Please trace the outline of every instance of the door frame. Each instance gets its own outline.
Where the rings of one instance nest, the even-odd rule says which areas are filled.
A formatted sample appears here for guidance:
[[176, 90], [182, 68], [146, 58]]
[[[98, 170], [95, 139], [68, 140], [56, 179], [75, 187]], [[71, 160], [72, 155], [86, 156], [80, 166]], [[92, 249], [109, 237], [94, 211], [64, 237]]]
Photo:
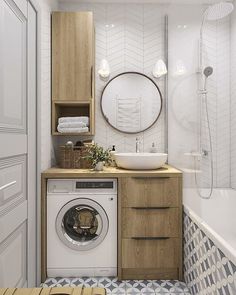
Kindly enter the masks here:
[[[40, 232], [40, 213], [41, 201], [40, 203], [41, 195], [41, 157], [40, 153], [41, 139], [41, 120], [40, 122], [41, 114], [41, 20], [42, 14], [40, 6], [37, 0], [28, 0], [28, 1], [34, 9], [37, 17], [36, 22], [36, 78], [36, 133], [36, 157], [37, 155], [36, 164], [36, 194], [35, 198], [28, 203], [28, 208], [32, 208], [36, 213], [36, 218], [29, 220], [35, 229], [36, 231], [36, 237], [32, 237], [37, 240], [35, 241], [36, 249], [32, 252], [30, 252], [35, 254], [28, 254], [28, 263], [27, 272], [28, 282], [28, 286], [31, 287], [39, 286], [40, 282], [40, 245], [40, 241], [41, 237]], [[34, 269], [35, 271], [33, 274], [30, 269]], [[29, 268], [29, 264], [32, 266]]]

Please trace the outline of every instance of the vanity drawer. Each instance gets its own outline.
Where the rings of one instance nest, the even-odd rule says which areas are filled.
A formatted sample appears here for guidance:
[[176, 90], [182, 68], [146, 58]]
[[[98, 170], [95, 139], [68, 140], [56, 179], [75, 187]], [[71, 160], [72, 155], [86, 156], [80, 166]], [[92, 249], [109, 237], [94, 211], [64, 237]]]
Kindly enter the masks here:
[[150, 178], [123, 178], [120, 182], [120, 187], [122, 202], [122, 207], [179, 207], [180, 201], [180, 178], [174, 177], [175, 178], [161, 177], [156, 177]]
[[179, 262], [179, 238], [170, 238], [168, 239], [134, 239], [122, 239], [122, 268], [136, 269], [139, 268], [143, 269], [156, 268], [178, 268]]
[[122, 214], [122, 237], [126, 238], [139, 237], [179, 237], [179, 230], [180, 226], [179, 221], [179, 209], [177, 208], [148, 209], [136, 208], [123, 208]]

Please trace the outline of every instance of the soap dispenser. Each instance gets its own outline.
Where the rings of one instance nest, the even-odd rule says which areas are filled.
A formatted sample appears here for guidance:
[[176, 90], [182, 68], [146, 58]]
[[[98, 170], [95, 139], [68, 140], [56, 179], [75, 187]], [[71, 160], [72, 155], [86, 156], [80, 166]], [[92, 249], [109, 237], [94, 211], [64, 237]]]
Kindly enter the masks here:
[[114, 154], [116, 153], [115, 146], [116, 145], [113, 145], [111, 151], [110, 150], [111, 158], [111, 165], [112, 167], [116, 167], [115, 157]]
[[157, 153], [158, 151], [158, 150], [154, 142], [153, 141], [152, 146], [150, 150], [150, 153]]

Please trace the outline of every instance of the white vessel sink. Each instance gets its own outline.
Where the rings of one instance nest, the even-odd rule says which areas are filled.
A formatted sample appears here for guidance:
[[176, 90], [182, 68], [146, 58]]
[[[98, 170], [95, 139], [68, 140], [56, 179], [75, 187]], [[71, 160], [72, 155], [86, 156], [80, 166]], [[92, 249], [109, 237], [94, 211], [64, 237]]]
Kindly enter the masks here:
[[151, 170], [160, 168], [166, 163], [168, 154], [163, 153], [117, 153], [114, 155], [117, 166], [122, 168], [134, 170]]

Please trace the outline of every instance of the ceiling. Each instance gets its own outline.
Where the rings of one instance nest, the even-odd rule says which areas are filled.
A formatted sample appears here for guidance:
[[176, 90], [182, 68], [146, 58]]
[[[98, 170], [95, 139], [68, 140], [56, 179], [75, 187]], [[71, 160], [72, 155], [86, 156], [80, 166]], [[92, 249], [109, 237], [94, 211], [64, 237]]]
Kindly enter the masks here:
[[[192, 5], [201, 4], [210, 4], [217, 3], [224, 0], [59, 0], [59, 2], [63, 2], [64, 3], [68, 2], [73, 3], [150, 3], [169, 4], [194, 4]], [[234, 0], [230, 0], [227, 2], [234, 2]]]

